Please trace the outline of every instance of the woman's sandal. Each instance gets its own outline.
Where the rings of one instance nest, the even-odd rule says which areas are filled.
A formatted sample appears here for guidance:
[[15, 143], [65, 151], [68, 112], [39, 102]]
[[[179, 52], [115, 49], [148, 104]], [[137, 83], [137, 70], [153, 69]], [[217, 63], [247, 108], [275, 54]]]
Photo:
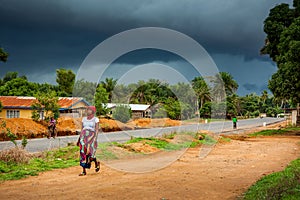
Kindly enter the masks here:
[[81, 176], [85, 176], [86, 174], [86, 172], [82, 172], [78, 175]]
[[95, 171], [98, 172], [100, 171], [100, 162], [98, 160], [96, 167], [95, 166]]

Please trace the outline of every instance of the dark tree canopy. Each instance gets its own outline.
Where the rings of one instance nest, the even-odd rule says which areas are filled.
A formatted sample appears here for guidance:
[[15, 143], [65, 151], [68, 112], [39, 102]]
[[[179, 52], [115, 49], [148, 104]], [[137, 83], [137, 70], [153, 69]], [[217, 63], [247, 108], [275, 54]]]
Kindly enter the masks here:
[[56, 81], [58, 83], [60, 91], [59, 96], [72, 96], [73, 89], [75, 81], [75, 75], [73, 71], [72, 70], [62, 69], [57, 69], [56, 72], [57, 76]]
[[274, 74], [269, 82], [269, 88], [277, 99], [284, 101], [289, 101], [293, 104], [300, 102], [300, 54], [300, 0], [294, 0], [293, 4], [294, 8], [290, 8], [288, 4], [282, 4], [278, 5], [271, 9], [269, 15], [264, 22], [264, 30], [267, 35], [265, 44], [261, 51], [262, 54], [268, 54], [273, 61], [277, 63], [278, 71]]

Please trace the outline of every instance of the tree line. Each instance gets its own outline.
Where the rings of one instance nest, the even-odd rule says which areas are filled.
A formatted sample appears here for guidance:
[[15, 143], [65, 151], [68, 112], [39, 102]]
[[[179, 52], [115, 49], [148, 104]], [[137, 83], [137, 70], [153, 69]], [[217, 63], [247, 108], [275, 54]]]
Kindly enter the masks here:
[[[271, 96], [265, 90], [261, 95], [251, 94], [244, 96], [238, 96], [236, 92], [238, 88], [238, 84], [228, 72], [220, 72], [218, 77], [222, 82], [220, 89], [225, 91], [224, 101], [217, 103], [214, 101], [216, 97], [214, 89], [218, 87], [211, 88], [210, 84], [202, 77], [196, 77], [189, 83], [179, 83], [172, 85], [156, 79], [151, 79], [146, 81], [142, 80], [128, 85], [118, 84], [117, 80], [112, 78], [108, 78], [98, 83], [94, 83], [83, 80], [78, 80], [75, 84], [75, 75], [72, 70], [62, 69], [56, 69], [56, 85], [45, 83], [37, 83], [28, 81], [27, 76], [19, 76], [17, 72], [8, 72], [0, 81], [0, 96], [34, 96], [46, 103], [47, 99], [52, 99], [51, 102], [55, 102], [56, 97], [73, 97], [71, 96], [83, 97], [89, 102], [95, 105], [97, 108], [98, 115], [107, 115], [109, 111], [106, 106], [107, 103], [142, 104], [147, 104], [151, 106], [152, 116], [157, 118], [164, 117], [168, 117], [172, 119], [188, 119], [196, 117], [200, 115], [201, 118], [208, 118], [212, 117], [212, 110], [217, 106], [226, 108], [226, 117], [229, 118], [234, 115], [246, 118], [251, 117], [257, 117], [261, 113], [267, 113], [268, 116], [276, 116], [276, 114], [281, 113], [280, 104], [277, 99]], [[33, 108], [38, 111], [41, 105], [33, 105]], [[53, 107], [57, 113], [58, 108], [53, 103]], [[217, 78], [209, 80], [213, 83]], [[34, 113], [38, 116], [38, 112]]]

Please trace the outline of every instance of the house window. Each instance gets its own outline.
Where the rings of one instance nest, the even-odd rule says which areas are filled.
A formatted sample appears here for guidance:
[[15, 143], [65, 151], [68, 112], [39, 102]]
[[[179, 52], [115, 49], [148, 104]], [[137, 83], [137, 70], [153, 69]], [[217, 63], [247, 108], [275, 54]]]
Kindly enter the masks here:
[[6, 114], [6, 118], [20, 118], [20, 111], [18, 110], [7, 110]]

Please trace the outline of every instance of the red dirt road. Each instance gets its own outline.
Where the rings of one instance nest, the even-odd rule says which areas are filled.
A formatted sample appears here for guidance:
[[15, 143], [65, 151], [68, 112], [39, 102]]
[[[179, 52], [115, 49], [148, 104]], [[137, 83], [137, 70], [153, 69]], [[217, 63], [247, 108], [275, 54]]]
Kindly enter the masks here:
[[74, 167], [66, 169], [60, 169], [42, 173], [38, 176], [15, 181], [9, 181], [0, 183], [0, 195], [1, 199], [83, 199], [196, 199], [235, 199], [239, 196], [251, 185], [258, 179], [267, 174], [284, 169], [289, 162], [300, 156], [300, 137], [292, 136], [287, 137], [271, 137], [255, 138], [244, 141], [232, 140], [227, 143], [221, 143], [215, 146], [214, 148], [206, 158], [198, 159], [199, 148], [190, 149], [178, 160], [166, 168], [153, 172], [136, 174], [117, 171], [103, 165], [99, 174], [90, 169], [88, 175], [84, 177], [79, 177], [80, 167]]

